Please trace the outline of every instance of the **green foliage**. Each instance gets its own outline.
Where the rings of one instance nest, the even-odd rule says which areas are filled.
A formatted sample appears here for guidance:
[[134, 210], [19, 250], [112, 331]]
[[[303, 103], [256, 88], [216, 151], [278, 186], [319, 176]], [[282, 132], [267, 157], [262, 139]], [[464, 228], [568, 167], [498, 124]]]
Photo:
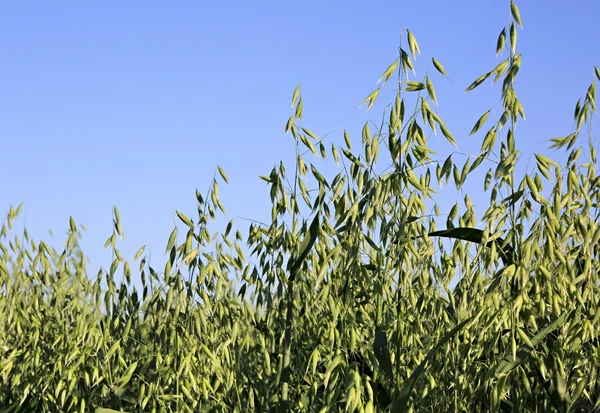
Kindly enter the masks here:
[[[211, 233], [207, 226], [226, 210], [219, 200], [219, 182], [229, 182], [220, 166], [206, 196], [196, 191], [198, 217], [176, 212], [178, 224], [168, 238], [164, 270], [152, 268], [142, 246], [135, 255], [142, 287], [132, 282], [131, 268], [116, 246], [123, 236], [118, 209], [113, 210], [113, 232], [104, 245], [112, 249], [112, 264], [95, 275], [88, 273], [75, 220], [70, 218], [66, 246], [61, 252], [12, 229], [22, 207], [11, 208], [0, 232], [0, 412], [211, 412], [284, 411], [307, 412], [344, 411], [441, 412], [478, 411], [559, 412], [600, 410], [599, 346], [600, 310], [600, 227], [598, 223], [600, 190], [595, 146], [590, 138], [586, 146], [575, 147], [584, 127], [591, 137], [591, 115], [595, 112], [595, 82], [575, 108], [575, 131], [564, 138], [552, 138], [552, 147], [569, 151], [565, 165], [537, 153], [535, 169], [518, 178], [514, 170], [522, 155], [516, 145], [516, 124], [525, 114], [513, 85], [522, 60], [517, 51], [517, 28], [522, 23], [516, 3], [510, 2], [512, 21], [501, 31], [496, 52], [507, 51], [508, 57], [468, 87], [471, 91], [488, 79], [502, 80], [500, 116], [494, 120], [490, 109], [477, 120], [470, 134], [476, 135], [487, 122], [494, 122], [483, 138], [481, 152], [457, 166], [458, 151], [436, 159], [425, 137], [440, 132], [451, 145], [460, 146], [433, 107], [437, 106], [433, 76], [448, 76], [441, 63], [432, 58], [435, 71], [416, 82], [407, 78], [421, 52], [414, 33], [406, 30], [408, 48], [382, 74], [378, 88], [363, 101], [371, 109], [386, 83], [397, 73], [399, 88], [380, 125], [364, 124], [360, 148], [353, 152], [350, 134], [344, 130], [344, 147], [331, 143], [331, 154], [343, 171], [331, 178], [316, 166], [326, 158], [325, 140], [301, 125], [303, 104], [300, 86], [292, 93], [293, 114], [285, 125], [295, 141], [296, 161], [292, 175], [282, 163], [265, 176], [273, 206], [270, 224], [252, 223], [245, 238], [231, 220], [224, 233]], [[489, 168], [483, 184], [491, 199], [485, 211], [477, 211], [468, 194], [445, 215], [439, 209], [432, 175], [441, 186], [453, 177], [456, 188], [462, 188], [479, 165]], [[405, 112], [414, 103], [413, 115]]]

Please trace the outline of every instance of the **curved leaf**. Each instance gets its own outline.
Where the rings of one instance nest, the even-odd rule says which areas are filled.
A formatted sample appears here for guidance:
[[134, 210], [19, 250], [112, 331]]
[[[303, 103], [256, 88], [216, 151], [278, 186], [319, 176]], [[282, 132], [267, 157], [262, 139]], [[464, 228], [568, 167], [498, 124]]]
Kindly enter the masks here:
[[436, 354], [437, 350], [448, 342], [454, 335], [462, 330], [467, 324], [480, 316], [483, 310], [481, 310], [473, 316], [465, 320], [444, 335], [429, 352], [425, 358], [413, 372], [409, 378], [404, 384], [403, 388], [398, 398], [392, 407], [390, 412], [397, 413], [402, 413], [407, 411], [408, 402], [413, 389], [417, 381], [424, 372], [427, 364], [432, 357]]
[[[430, 236], [436, 236], [457, 239], [463, 240], [480, 244], [482, 241], [483, 235], [483, 231], [475, 228], [461, 227], [454, 228], [445, 230], [435, 231], [428, 234]], [[497, 239], [487, 242], [486, 247], [491, 247], [494, 241], [500, 250], [500, 256], [505, 266], [506, 265], [514, 264], [514, 249], [510, 244], [506, 244], [504, 238], [497, 238]]]

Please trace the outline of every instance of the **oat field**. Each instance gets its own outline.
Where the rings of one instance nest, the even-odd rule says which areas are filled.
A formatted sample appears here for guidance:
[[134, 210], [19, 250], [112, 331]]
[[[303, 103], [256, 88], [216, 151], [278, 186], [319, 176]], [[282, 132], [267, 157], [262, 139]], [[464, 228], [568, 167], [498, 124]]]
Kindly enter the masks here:
[[[104, 247], [113, 250], [110, 269], [91, 274], [79, 245], [81, 229], [71, 217], [65, 248], [58, 250], [15, 229], [21, 207], [12, 207], [2, 225], [0, 243], [0, 412], [382, 412], [600, 412], [600, 244], [600, 179], [597, 174], [597, 143], [592, 128], [599, 68], [591, 68], [591, 84], [576, 104], [573, 131], [559, 131], [547, 146], [565, 154], [563, 163], [539, 152], [521, 175], [515, 167], [524, 161], [516, 125], [526, 116], [515, 85], [522, 59], [517, 40], [522, 24], [517, 4], [506, 2], [513, 17], [497, 38], [497, 64], [471, 84], [466, 91], [494, 83], [501, 98], [499, 107], [485, 112], [474, 123], [470, 138], [482, 141], [478, 154], [466, 155], [457, 149], [464, 138], [453, 135], [435, 109], [448, 103], [437, 100], [434, 85], [451, 75], [435, 57], [419, 81], [408, 80], [416, 59], [424, 59], [414, 33], [405, 29], [397, 58], [383, 73], [377, 88], [362, 104], [370, 110], [384, 87], [396, 90], [394, 99], [360, 131], [344, 131], [339, 144], [318, 136], [302, 123], [303, 99], [300, 85], [292, 94], [292, 113], [284, 128], [295, 144], [295, 165], [279, 164], [260, 178], [270, 187], [271, 223], [252, 223], [244, 234], [233, 219], [222, 233], [208, 230], [211, 222], [225, 217], [225, 207], [219, 199], [219, 187], [229, 182], [225, 171], [218, 167], [207, 193], [196, 192], [197, 212], [176, 211], [179, 221], [167, 242], [165, 267], [153, 268], [142, 247], [130, 263], [118, 249], [123, 232], [117, 207], [113, 211], [114, 227]], [[438, 208], [439, 187], [454, 186], [462, 201], [445, 214]], [[446, 139], [456, 149], [446, 155], [432, 152], [432, 140]], [[469, 192], [483, 187], [490, 205], [475, 206]], [[319, 165], [338, 164], [340, 173], [331, 177]], [[482, 171], [483, 183], [472, 179]]]

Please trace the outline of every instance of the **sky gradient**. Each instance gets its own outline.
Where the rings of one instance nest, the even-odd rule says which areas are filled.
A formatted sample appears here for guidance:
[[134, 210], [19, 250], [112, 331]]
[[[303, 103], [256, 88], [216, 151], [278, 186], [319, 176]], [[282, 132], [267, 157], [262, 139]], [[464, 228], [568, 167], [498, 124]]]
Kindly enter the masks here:
[[[266, 175], [281, 159], [292, 169], [294, 141], [283, 133], [294, 89], [300, 81], [304, 102], [303, 126], [341, 145], [346, 127], [357, 147], [364, 121], [381, 119], [381, 109], [395, 97], [391, 81], [369, 113], [358, 106], [374, 88], [382, 72], [395, 59], [403, 26], [415, 34], [422, 53], [417, 66], [417, 79], [423, 76], [433, 56], [443, 64], [453, 83], [433, 73], [440, 114], [463, 150], [476, 154], [483, 136], [466, 137], [477, 119], [490, 107], [497, 118], [500, 105], [500, 85], [487, 83], [465, 95], [467, 85], [501, 61], [495, 57], [496, 38], [510, 17], [509, 1], [432, 1], [423, 2], [378, 1], [366, 2], [303, 1], [143, 2], [7, 2], [0, 6], [3, 18], [0, 27], [1, 72], [0, 135], [2, 146], [0, 212], [24, 202], [23, 217], [33, 238], [49, 240], [48, 229], [53, 229], [55, 246], [63, 245], [71, 217], [88, 228], [80, 245], [91, 259], [90, 274], [110, 262], [110, 254], [101, 247], [112, 232], [112, 206], [118, 206], [126, 239], [118, 245], [128, 260], [145, 244], [157, 268], [163, 268], [165, 244], [177, 219], [175, 209], [194, 217], [196, 188], [205, 194], [219, 163], [226, 171], [232, 184], [219, 188], [228, 216], [270, 220], [268, 189], [258, 175]], [[524, 56], [516, 87], [528, 118], [518, 126], [517, 146], [524, 151], [524, 164], [533, 151], [554, 156], [546, 140], [572, 132], [574, 104], [592, 82], [593, 66], [600, 66], [600, 47], [597, 30], [600, 3], [590, 0], [571, 2], [518, 0], [524, 27], [518, 34], [518, 49]], [[440, 135], [440, 156], [443, 160], [451, 149]]]

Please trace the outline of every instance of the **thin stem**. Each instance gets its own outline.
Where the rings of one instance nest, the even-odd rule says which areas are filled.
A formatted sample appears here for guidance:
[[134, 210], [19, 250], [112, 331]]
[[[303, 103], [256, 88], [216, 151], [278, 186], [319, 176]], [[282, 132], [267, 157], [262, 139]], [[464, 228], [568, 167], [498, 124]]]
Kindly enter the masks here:
[[[280, 412], [288, 412], [289, 408], [289, 385], [291, 373], [290, 365], [291, 361], [292, 331], [294, 296], [294, 281], [296, 274], [290, 274], [288, 279], [287, 292], [287, 305], [285, 322], [284, 341], [283, 363], [281, 380], [282, 382]], [[299, 143], [297, 137], [295, 140], [295, 152], [296, 156], [294, 184], [293, 192], [292, 196], [293, 202], [297, 203], [297, 194], [299, 174]], [[292, 228], [295, 228], [298, 217], [292, 205]]]

